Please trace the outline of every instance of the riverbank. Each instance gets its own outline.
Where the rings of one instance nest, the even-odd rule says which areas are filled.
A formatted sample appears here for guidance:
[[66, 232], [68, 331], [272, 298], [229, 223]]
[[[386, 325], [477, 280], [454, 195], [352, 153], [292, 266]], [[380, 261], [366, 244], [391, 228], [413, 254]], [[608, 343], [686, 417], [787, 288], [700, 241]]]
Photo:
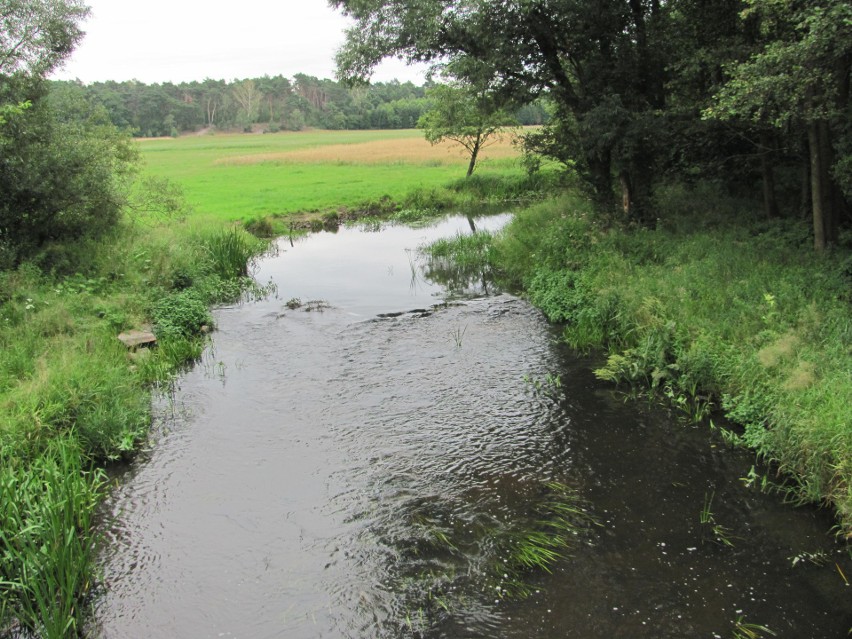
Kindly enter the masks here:
[[[202, 326], [213, 326], [208, 306], [238, 299], [259, 287], [248, 276], [247, 265], [267, 244], [237, 228], [184, 229], [145, 227], [127, 223], [112, 236], [95, 242], [58, 246], [42, 257], [42, 267], [50, 260], [53, 273], [30, 262], [0, 275], [0, 552], [0, 637], [22, 625], [43, 637], [75, 636], [86, 613], [84, 604], [94, 583], [92, 514], [107, 487], [102, 469], [106, 463], [129, 456], [145, 441], [150, 424], [151, 390], [169, 384], [179, 369], [199, 356], [205, 344]], [[151, 324], [158, 340], [157, 348], [129, 350], [117, 338], [120, 332]]]
[[791, 501], [821, 503], [837, 509], [839, 536], [852, 537], [852, 324], [850, 320], [850, 266], [852, 255], [848, 243], [824, 255], [814, 254], [806, 225], [796, 220], [749, 221], [740, 205], [714, 194], [672, 189], [659, 200], [657, 228], [626, 228], [602, 221], [580, 197], [563, 197], [522, 211], [486, 253], [494, 266], [511, 285], [522, 288], [551, 321], [564, 323], [563, 339], [576, 349], [605, 349], [609, 358], [596, 375], [641, 393], [648, 391], [682, 409], [687, 418], [698, 419], [722, 414], [739, 426], [722, 432], [731, 445], [751, 447], [769, 466], [773, 475], [759, 479]]

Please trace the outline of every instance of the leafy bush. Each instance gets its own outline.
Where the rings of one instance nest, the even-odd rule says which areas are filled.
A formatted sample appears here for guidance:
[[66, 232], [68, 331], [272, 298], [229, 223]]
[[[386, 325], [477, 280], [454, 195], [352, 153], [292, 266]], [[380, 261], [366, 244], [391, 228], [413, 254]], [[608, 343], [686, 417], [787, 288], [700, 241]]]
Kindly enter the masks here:
[[14, 248], [17, 260], [27, 257], [49, 242], [68, 242], [84, 237], [98, 237], [113, 228], [119, 220], [124, 197], [123, 180], [135, 160], [136, 152], [127, 138], [111, 125], [104, 110], [88, 102], [82, 89], [70, 83], [48, 94], [46, 85], [36, 79], [15, 76], [0, 84], [0, 102], [14, 104], [28, 99], [32, 106], [0, 123], [0, 225], [6, 250]]

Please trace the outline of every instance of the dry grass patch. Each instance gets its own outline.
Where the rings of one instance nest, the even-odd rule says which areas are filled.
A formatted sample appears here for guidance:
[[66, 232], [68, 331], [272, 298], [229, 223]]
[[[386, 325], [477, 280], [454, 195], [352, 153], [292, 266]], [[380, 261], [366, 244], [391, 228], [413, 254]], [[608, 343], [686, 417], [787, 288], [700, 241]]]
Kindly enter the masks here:
[[[327, 145], [290, 151], [260, 153], [219, 159], [214, 164], [221, 165], [250, 165], [268, 162], [273, 163], [328, 163], [379, 164], [400, 163], [423, 164], [455, 164], [468, 159], [468, 155], [462, 147], [455, 143], [447, 142], [432, 146], [423, 138], [379, 140], [360, 143]], [[519, 150], [514, 146], [512, 136], [505, 135], [484, 149], [480, 155], [480, 160], [514, 158], [519, 156]]]
[[765, 368], [772, 368], [778, 365], [781, 361], [792, 357], [799, 345], [799, 340], [797, 336], [791, 332], [788, 332], [772, 343], [760, 349], [757, 355], [759, 361]]

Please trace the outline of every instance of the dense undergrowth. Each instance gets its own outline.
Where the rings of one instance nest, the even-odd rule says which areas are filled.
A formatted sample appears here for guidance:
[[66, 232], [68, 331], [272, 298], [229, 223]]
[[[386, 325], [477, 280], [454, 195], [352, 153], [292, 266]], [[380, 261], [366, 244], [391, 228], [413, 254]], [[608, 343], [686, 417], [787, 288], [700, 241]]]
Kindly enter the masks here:
[[[237, 228], [201, 231], [125, 226], [110, 238], [44, 249], [36, 258], [14, 270], [0, 271], [0, 636], [15, 635], [22, 626], [43, 637], [76, 636], [85, 613], [86, 597], [94, 582], [91, 519], [104, 487], [102, 464], [129, 454], [145, 439], [150, 423], [150, 393], [155, 386], [168, 383], [178, 369], [201, 354], [204, 340], [202, 325], [211, 326], [210, 305], [238, 299], [246, 290], [258, 288], [247, 276], [247, 264], [266, 244]], [[158, 347], [130, 352], [116, 337], [121, 331], [150, 325], [158, 338]]]
[[658, 392], [697, 418], [719, 408], [743, 429], [728, 438], [752, 448], [785, 478], [787, 495], [797, 500], [832, 504], [837, 510], [844, 535], [852, 532], [852, 251], [848, 243], [823, 255], [814, 253], [806, 225], [797, 220], [750, 221], [742, 205], [717, 194], [674, 189], [660, 193], [656, 228], [627, 228], [600, 220], [585, 201], [572, 197], [549, 201], [520, 212], [486, 255], [507, 282], [524, 290], [552, 321], [564, 323], [564, 340], [577, 349], [604, 348], [610, 357], [597, 373], [598, 377]]

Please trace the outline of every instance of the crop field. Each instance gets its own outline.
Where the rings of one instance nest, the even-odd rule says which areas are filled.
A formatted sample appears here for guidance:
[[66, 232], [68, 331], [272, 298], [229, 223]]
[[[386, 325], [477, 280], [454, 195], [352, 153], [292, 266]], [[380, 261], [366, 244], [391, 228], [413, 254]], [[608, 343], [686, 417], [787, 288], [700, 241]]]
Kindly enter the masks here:
[[[314, 131], [267, 134], [216, 134], [139, 141], [145, 172], [150, 175], [168, 178], [183, 187], [187, 199], [197, 215], [227, 221], [274, 215], [331, 210], [341, 206], [354, 207], [386, 197], [397, 200], [417, 189], [440, 187], [464, 177], [469, 159], [459, 145], [447, 143], [432, 147], [418, 130], [395, 130], [391, 131]], [[508, 135], [481, 152], [478, 174], [520, 174], [519, 153]]]

